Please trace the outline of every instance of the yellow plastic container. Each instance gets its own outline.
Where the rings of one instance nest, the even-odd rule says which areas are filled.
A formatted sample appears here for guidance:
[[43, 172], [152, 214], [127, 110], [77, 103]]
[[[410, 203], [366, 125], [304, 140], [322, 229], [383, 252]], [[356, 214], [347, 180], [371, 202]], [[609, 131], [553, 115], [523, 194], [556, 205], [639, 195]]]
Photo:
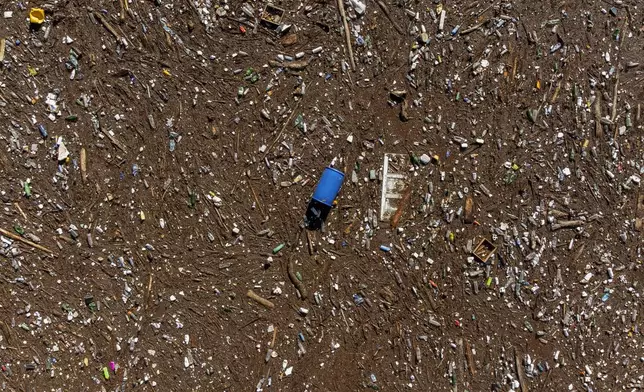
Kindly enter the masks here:
[[45, 13], [43, 9], [39, 8], [32, 8], [30, 11], [29, 15], [30, 23], [39, 25], [45, 22]]

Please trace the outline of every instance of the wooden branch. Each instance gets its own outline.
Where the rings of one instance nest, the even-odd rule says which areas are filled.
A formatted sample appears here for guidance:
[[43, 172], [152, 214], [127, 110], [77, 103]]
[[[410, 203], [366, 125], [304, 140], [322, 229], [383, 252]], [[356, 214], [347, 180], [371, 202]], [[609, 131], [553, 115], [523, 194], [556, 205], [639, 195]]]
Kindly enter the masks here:
[[514, 351], [515, 359], [516, 373], [517, 371], [518, 380], [520, 384], [521, 392], [528, 392], [529, 390], [528, 388], [526, 379], [524, 375], [523, 369], [520, 358], [516, 349], [515, 347]]
[[292, 257], [291, 257], [288, 262], [287, 267], [287, 271], [289, 278], [290, 279], [292, 283], [299, 292], [302, 299], [306, 299], [308, 295], [307, 291], [303, 284], [298, 278], [294, 270]]
[[404, 33], [402, 29], [395, 21], [391, 15], [387, 6], [382, 1], [378, 0], [377, 3], [379, 5], [383, 12], [397, 31], [398, 31], [399, 34], [404, 35]]
[[573, 228], [577, 227], [582, 226], [586, 223], [585, 222], [581, 220], [573, 220], [569, 221], [561, 221], [557, 223], [553, 223], [551, 226], [551, 230], [554, 231], [565, 228]]
[[87, 179], [87, 173], [86, 156], [86, 152], [85, 148], [81, 148], [80, 155], [80, 169], [82, 177], [84, 183]]
[[345, 11], [344, 7], [343, 0], [338, 0], [338, 6], [339, 10], [342, 20], [344, 28], [346, 42], [349, 54], [351, 65], [352, 70], [355, 70], [356, 68], [353, 52], [351, 41], [351, 37], [349, 28]]
[[5, 54], [6, 41], [4, 38], [0, 38], [0, 62], [2, 62], [4, 60]]
[[101, 23], [117, 40], [117, 41], [121, 41], [121, 37], [119, 33], [116, 30], [104, 17], [99, 11], [94, 11], [94, 15]]
[[47, 248], [38, 244], [37, 244], [11, 232], [0, 228], [0, 233], [10, 238], [28, 245], [32, 247], [53, 255], [55, 253], [54, 252]]
[[603, 130], [601, 122], [601, 96], [600, 94], [596, 94], [595, 105], [594, 104], [595, 120], [595, 135], [598, 139], [603, 137]]
[[247, 295], [247, 297], [264, 306], [270, 309], [274, 308], [274, 304], [270, 301], [258, 295], [251, 290], [248, 290]]

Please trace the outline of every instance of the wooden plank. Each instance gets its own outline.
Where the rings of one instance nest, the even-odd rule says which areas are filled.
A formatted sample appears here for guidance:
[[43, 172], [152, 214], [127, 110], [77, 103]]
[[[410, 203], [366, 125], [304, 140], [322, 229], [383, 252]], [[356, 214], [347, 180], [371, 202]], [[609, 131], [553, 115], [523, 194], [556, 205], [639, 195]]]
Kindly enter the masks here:
[[644, 194], [640, 194], [638, 197], [635, 216], [635, 229], [640, 232], [644, 231]]
[[2, 62], [4, 60], [5, 54], [6, 40], [3, 38], [1, 38], [0, 41], [0, 62]]

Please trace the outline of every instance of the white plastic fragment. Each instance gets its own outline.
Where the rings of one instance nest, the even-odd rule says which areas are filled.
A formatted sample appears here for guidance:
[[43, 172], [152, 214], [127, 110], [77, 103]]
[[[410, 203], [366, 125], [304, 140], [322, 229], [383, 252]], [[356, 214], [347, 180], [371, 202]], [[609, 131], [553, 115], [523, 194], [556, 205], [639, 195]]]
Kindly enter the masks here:
[[590, 273], [590, 272], [586, 274], [580, 282], [580, 283], [585, 284], [589, 283], [590, 279], [592, 279], [593, 275], [593, 273]]

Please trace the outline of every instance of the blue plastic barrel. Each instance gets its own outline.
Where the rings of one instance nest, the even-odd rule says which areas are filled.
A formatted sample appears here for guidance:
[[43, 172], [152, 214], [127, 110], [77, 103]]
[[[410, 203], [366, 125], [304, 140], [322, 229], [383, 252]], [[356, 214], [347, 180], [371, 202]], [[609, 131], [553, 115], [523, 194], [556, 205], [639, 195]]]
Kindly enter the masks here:
[[345, 177], [343, 173], [336, 169], [327, 166], [323, 172], [312, 197], [312, 199], [330, 207], [332, 207], [335, 199], [340, 190]]

